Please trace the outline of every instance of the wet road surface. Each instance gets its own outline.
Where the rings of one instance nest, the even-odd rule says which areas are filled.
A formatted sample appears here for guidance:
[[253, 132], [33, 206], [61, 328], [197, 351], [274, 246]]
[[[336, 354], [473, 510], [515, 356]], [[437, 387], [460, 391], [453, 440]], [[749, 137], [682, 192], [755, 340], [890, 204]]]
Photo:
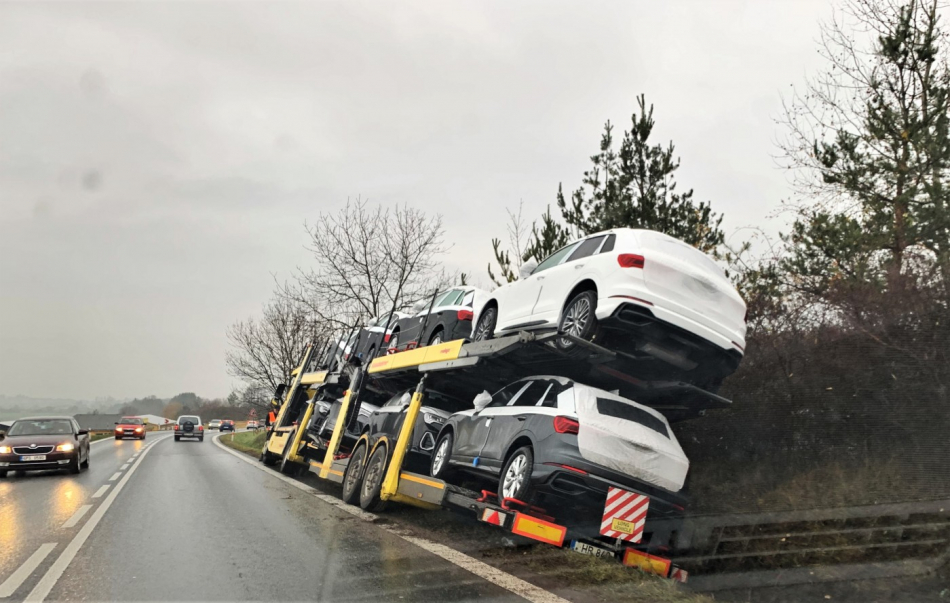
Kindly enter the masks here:
[[[194, 600], [461, 601], [522, 601], [520, 597], [355, 516], [319, 500], [223, 450], [208, 438], [203, 442], [174, 442], [170, 436], [149, 436], [154, 447], [141, 454], [117, 482], [107, 481], [140, 446], [140, 442], [94, 443], [90, 471], [77, 476], [57, 476], [0, 480], [3, 504], [0, 540], [12, 554], [0, 564], [0, 584], [45, 543], [57, 544], [8, 600]], [[102, 485], [122, 482], [128, 480], [104, 511], [96, 508], [110, 497], [90, 498]], [[79, 506], [92, 503], [92, 507], [73, 528], [64, 530], [60, 527]], [[102, 516], [77, 549], [71, 541], [97, 514]], [[75, 558], [57, 560], [73, 546]], [[15, 511], [6, 511], [9, 500], [14, 500]], [[58, 498], [70, 500], [68, 509]]]

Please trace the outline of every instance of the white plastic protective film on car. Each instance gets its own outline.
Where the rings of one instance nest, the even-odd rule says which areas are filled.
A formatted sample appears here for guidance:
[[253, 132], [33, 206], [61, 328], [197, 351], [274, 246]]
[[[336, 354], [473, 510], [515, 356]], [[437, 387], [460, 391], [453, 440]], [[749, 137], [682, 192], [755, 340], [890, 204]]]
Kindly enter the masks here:
[[578, 445], [581, 456], [586, 460], [673, 492], [679, 491], [683, 486], [689, 467], [689, 462], [665, 419], [656, 411], [605, 391], [584, 386], [576, 385], [574, 389], [576, 411], [579, 423]]

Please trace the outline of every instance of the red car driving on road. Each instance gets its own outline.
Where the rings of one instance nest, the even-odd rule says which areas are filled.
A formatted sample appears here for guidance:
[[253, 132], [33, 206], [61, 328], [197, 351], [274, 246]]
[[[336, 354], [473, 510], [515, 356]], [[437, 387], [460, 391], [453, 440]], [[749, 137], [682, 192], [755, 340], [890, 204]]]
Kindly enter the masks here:
[[146, 431], [144, 421], [140, 418], [136, 417], [123, 417], [121, 420], [115, 423], [115, 439], [117, 440], [129, 437], [145, 440]]

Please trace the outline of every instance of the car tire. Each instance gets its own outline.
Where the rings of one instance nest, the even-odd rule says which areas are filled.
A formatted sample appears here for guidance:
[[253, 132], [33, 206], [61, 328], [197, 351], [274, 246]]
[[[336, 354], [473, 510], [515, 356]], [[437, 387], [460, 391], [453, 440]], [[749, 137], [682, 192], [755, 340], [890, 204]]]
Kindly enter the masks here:
[[360, 495], [360, 505], [363, 510], [370, 512], [379, 512], [385, 509], [388, 502], [380, 498], [381, 488], [386, 473], [388, 452], [386, 445], [378, 445], [369, 458], [361, 480]]
[[497, 323], [498, 309], [496, 306], [489, 306], [483, 310], [472, 334], [473, 341], [479, 341], [492, 339], [494, 335], [494, 331]]
[[115, 436], [115, 440], [118, 440], [116, 441], [123, 439], [119, 436]]
[[451, 473], [449, 461], [451, 454], [454, 441], [453, 431], [448, 431], [439, 438], [433, 451], [432, 459], [430, 467], [430, 476], [440, 479], [444, 479]]
[[5, 478], [7, 475], [7, 470], [0, 470], [0, 478]]
[[365, 362], [363, 363], [366, 365], [370, 364], [374, 360], [376, 356], [376, 348], [374, 344], [367, 353]]
[[367, 445], [361, 442], [354, 450], [350, 457], [343, 479], [341, 498], [344, 503], [354, 505], [359, 504], [359, 499], [362, 471], [367, 452]]
[[440, 326], [430, 337], [428, 343], [429, 346], [441, 344], [443, 341], [443, 335], [444, 331]]
[[525, 503], [531, 503], [531, 486], [530, 482], [533, 466], [533, 449], [529, 446], [524, 446], [514, 451], [507, 459], [499, 476], [498, 495], [500, 500], [507, 498], [516, 499]]
[[82, 468], [87, 469], [89, 468], [89, 450], [87, 450], [86, 457], [84, 461], [80, 464]]
[[25, 477], [26, 473], [26, 471], [22, 470], [16, 470], [13, 474], [17, 477]]
[[[567, 333], [588, 341], [593, 341], [597, 336], [599, 329], [595, 313], [597, 302], [596, 291], [587, 290], [580, 292], [568, 301], [564, 308], [558, 323], [558, 332]], [[556, 338], [556, 345], [559, 350], [571, 356], [583, 355], [586, 350], [571, 340], [564, 338]]]
[[203, 436], [200, 436], [198, 439], [199, 442], [203, 442], [204, 438]]
[[391, 334], [390, 339], [388, 343], [388, 348], [397, 348], [399, 340], [399, 331], [397, 330]]
[[68, 466], [68, 470], [70, 474], [78, 474], [82, 471], [79, 454], [75, 458]]
[[179, 442], [181, 441], [181, 437], [177, 435], [174, 436], [174, 440], [175, 442]]

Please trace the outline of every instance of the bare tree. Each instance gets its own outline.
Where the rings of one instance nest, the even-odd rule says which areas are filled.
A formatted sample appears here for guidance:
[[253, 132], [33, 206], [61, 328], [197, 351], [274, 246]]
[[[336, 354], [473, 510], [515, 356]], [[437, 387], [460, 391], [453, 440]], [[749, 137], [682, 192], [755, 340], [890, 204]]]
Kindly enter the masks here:
[[306, 306], [318, 321], [336, 329], [341, 329], [353, 324], [357, 317], [367, 318], [405, 307], [411, 302], [429, 295], [435, 287], [446, 284], [452, 280], [442, 269], [439, 258], [448, 248], [444, 241], [444, 231], [441, 215], [426, 216], [424, 212], [407, 206], [384, 208], [358, 198], [350, 201], [336, 214], [321, 214], [315, 224], [306, 228], [310, 238], [308, 249], [313, 253], [316, 264], [315, 268], [299, 270], [295, 283], [283, 286], [280, 291], [284, 297]]
[[501, 249], [501, 240], [496, 238], [491, 241], [496, 261], [499, 266], [499, 275], [494, 275], [490, 262], [488, 266], [488, 274], [493, 283], [498, 286], [518, 280], [519, 276], [519, 270], [527, 257], [531, 239], [531, 227], [523, 220], [523, 200], [519, 204], [517, 213], [506, 209], [509, 219], [507, 227], [508, 241], [508, 250]]
[[327, 335], [325, 326], [314, 317], [307, 306], [279, 295], [264, 306], [261, 318], [236, 322], [227, 329], [227, 337], [232, 349], [226, 353], [226, 362], [229, 373], [245, 382], [248, 386], [247, 391], [274, 391], [279, 384], [288, 382], [290, 374], [300, 361], [307, 344]]

